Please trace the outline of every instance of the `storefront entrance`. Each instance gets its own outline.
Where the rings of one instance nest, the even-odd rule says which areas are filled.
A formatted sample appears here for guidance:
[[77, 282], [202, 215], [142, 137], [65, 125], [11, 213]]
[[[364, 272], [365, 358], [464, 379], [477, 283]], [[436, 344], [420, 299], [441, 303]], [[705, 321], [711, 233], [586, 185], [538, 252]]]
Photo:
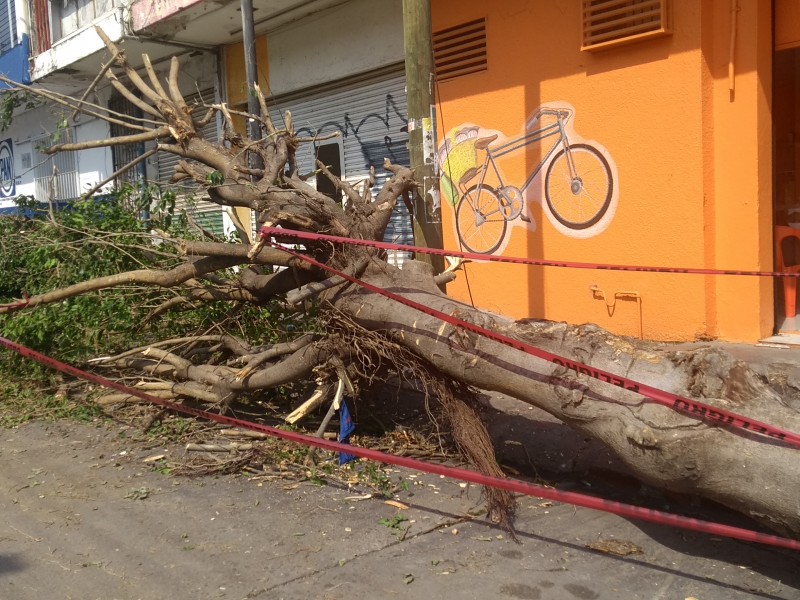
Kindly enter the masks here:
[[[774, 183], [775, 267], [778, 271], [800, 271], [800, 47], [776, 51], [774, 59], [774, 92], [773, 99], [775, 179]], [[797, 315], [796, 280], [776, 278], [775, 301], [775, 316], [776, 330], [782, 333], [800, 331], [800, 319]]]

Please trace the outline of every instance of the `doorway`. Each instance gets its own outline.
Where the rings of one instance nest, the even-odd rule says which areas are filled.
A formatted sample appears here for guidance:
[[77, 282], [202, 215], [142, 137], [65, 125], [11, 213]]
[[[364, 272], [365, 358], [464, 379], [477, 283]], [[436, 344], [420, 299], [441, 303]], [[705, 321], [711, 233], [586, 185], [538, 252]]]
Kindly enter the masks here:
[[[775, 267], [777, 271], [800, 272], [800, 46], [789, 49], [776, 51], [774, 55], [773, 100], [774, 187]], [[800, 318], [798, 314], [797, 279], [775, 278], [775, 318], [776, 330], [780, 333], [800, 332]]]

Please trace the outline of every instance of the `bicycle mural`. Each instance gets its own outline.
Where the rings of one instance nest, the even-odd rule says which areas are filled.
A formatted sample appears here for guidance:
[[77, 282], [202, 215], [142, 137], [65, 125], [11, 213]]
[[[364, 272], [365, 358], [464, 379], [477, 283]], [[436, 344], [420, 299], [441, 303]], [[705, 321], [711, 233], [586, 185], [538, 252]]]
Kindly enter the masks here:
[[[529, 118], [521, 135], [511, 138], [503, 136], [501, 132], [466, 123], [450, 131], [438, 149], [442, 194], [455, 211], [455, 227], [457, 236], [465, 251], [483, 254], [502, 253], [510, 238], [510, 226], [523, 226], [532, 231], [536, 231], [536, 224], [528, 209], [531, 202], [539, 202], [550, 223], [562, 234], [575, 238], [589, 238], [602, 233], [613, 219], [618, 201], [618, 182], [616, 166], [606, 149], [592, 140], [585, 140], [575, 132], [573, 125], [575, 109], [565, 101], [540, 106]], [[498, 162], [533, 144], [541, 144], [542, 159], [530, 172], [525, 181], [517, 186], [506, 182]]]

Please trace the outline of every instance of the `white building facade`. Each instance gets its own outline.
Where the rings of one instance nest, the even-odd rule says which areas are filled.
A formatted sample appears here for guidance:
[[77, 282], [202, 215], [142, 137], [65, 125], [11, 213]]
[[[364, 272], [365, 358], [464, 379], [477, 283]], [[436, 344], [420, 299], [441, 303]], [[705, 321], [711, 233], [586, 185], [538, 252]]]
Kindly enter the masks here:
[[[380, 183], [384, 157], [401, 164], [409, 163], [401, 0], [254, 0], [254, 17], [258, 47], [258, 72], [269, 91], [271, 116], [280, 120], [282, 111], [291, 109], [296, 130], [302, 133], [326, 134], [338, 131], [339, 137], [299, 151], [300, 167], [311, 172], [315, 155], [351, 184], [364, 180], [373, 166]], [[141, 53], [147, 53], [158, 72], [165, 76], [171, 55], [181, 58], [180, 89], [188, 99], [209, 104], [222, 101], [237, 106], [247, 85], [243, 78], [242, 22], [239, 4], [197, 0], [0, 0], [0, 72], [13, 80], [80, 98], [110, 57], [94, 27], [101, 27], [134, 66], [142, 66]], [[136, 157], [152, 149], [152, 145], [95, 149], [49, 157], [41, 151], [55, 139], [79, 141], [103, 139], [124, 133], [102, 121], [50, 104], [31, 109], [18, 108], [8, 129], [0, 135], [0, 211], [13, 211], [14, 199], [21, 195], [64, 202], [80, 196]], [[159, 151], [128, 174], [114, 178], [103, 187], [104, 192], [124, 182], [166, 186], [177, 158]], [[136, 108], [115, 94], [103, 78], [92, 90], [85, 101], [133, 115]], [[411, 218], [402, 204], [387, 232], [387, 240], [412, 243]], [[231, 227], [227, 216], [219, 206], [199, 203], [203, 223], [217, 232]], [[207, 137], [218, 137], [218, 124], [213, 122], [203, 131]]]

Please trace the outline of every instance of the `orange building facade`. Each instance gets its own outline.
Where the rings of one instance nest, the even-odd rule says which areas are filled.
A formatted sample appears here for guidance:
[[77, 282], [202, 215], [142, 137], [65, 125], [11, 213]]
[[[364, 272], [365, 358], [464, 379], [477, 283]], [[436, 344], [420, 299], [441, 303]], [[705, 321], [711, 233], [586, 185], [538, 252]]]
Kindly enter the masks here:
[[[489, 254], [565, 261], [690, 268], [768, 271], [796, 263], [800, 215], [800, 0], [690, 0], [632, 1], [606, 0], [531, 2], [524, 0], [432, 0], [432, 14], [437, 63], [437, 138], [444, 247]], [[472, 262], [447, 291], [453, 297], [514, 318], [536, 317], [575, 323], [592, 322], [619, 334], [662, 340], [720, 339], [752, 342], [779, 332], [798, 330], [800, 318], [791, 314], [791, 290], [773, 278], [595, 270]]]

